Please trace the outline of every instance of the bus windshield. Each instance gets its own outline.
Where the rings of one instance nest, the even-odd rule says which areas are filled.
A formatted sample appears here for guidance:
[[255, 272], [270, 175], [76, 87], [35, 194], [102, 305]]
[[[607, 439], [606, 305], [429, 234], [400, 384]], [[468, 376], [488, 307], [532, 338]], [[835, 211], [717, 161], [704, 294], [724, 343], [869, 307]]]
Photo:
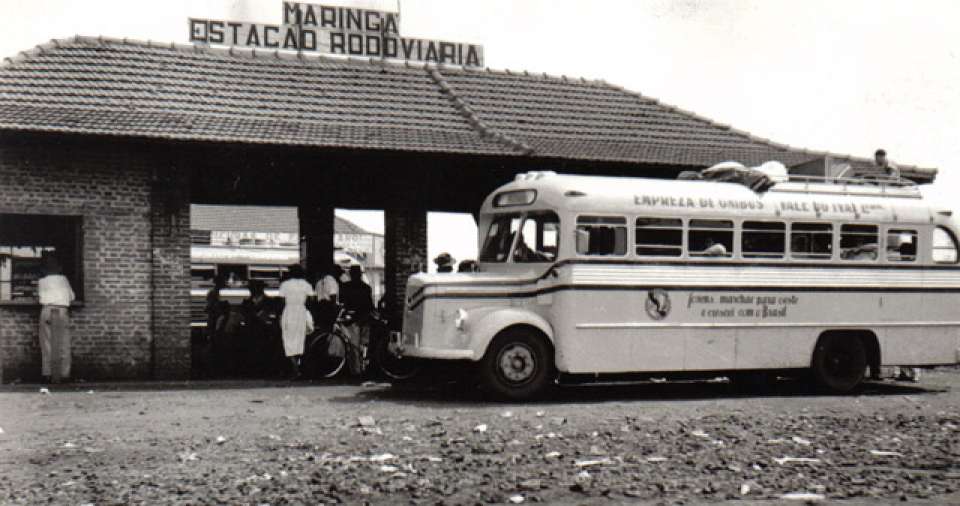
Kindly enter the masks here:
[[556, 213], [548, 211], [524, 213], [500, 214], [492, 221], [481, 250], [480, 262], [505, 262], [509, 259], [516, 263], [553, 262], [556, 258], [559, 245], [559, 219]]

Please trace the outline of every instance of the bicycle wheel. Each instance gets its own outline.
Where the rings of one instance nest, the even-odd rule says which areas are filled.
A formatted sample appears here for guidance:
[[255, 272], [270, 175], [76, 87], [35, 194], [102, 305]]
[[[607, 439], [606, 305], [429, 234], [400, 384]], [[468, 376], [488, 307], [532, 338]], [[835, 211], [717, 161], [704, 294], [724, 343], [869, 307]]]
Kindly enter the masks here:
[[407, 380], [412, 378], [420, 372], [421, 368], [420, 362], [411, 358], [401, 358], [390, 352], [389, 347], [389, 342], [385, 339], [378, 339], [373, 345], [373, 360], [387, 378], [395, 380]]
[[323, 333], [312, 339], [306, 350], [305, 365], [305, 372], [309, 377], [317, 379], [334, 377], [342, 370], [346, 362], [346, 350], [347, 346], [341, 337], [334, 333]]

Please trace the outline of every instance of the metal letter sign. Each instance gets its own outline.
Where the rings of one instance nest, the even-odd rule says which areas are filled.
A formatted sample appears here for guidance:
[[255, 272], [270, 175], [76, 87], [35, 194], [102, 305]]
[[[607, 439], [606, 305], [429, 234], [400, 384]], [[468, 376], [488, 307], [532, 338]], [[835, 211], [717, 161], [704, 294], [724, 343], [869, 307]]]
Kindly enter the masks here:
[[484, 67], [482, 45], [426, 39], [404, 38], [399, 33], [400, 13], [396, 12], [284, 1], [281, 25], [189, 18], [190, 42], [197, 45], [224, 45], [366, 57], [397, 59], [474, 67]]

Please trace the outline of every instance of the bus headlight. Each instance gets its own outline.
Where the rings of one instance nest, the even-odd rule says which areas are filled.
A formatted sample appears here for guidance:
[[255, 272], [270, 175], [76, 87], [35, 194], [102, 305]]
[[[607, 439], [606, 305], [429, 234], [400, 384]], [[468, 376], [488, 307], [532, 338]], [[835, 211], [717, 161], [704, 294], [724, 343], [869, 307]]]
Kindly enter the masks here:
[[457, 310], [455, 319], [454, 321], [456, 329], [460, 330], [464, 330], [466, 324], [468, 319], [468, 314], [466, 310], [462, 308]]

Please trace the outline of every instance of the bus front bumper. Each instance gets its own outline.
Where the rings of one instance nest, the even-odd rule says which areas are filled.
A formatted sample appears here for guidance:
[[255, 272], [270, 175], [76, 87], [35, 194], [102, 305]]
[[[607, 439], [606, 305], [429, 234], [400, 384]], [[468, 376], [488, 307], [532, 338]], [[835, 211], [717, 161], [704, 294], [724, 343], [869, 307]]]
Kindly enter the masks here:
[[[406, 357], [430, 359], [453, 360], [475, 360], [473, 350], [467, 349], [458, 349], [436, 348], [417, 346], [419, 339], [409, 340], [404, 340], [402, 333], [398, 332], [392, 332], [390, 337], [389, 348], [390, 352], [395, 354], [399, 357]], [[416, 345], [410, 346], [408, 342], [414, 342]]]

